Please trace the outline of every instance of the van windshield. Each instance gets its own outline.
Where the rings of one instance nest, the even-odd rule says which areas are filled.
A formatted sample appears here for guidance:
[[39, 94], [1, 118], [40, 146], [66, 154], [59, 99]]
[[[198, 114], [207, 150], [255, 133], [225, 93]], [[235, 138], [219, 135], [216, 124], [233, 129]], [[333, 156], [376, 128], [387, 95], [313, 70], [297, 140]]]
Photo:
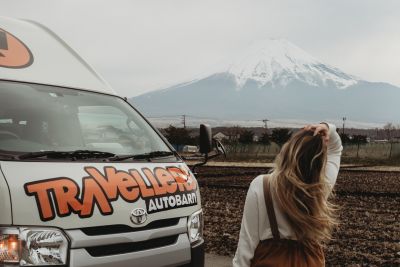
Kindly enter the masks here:
[[156, 152], [171, 152], [168, 146], [144, 119], [128, 104], [123, 100], [117, 97], [97, 93], [51, 86], [0, 81], [0, 152], [23, 153], [45, 151], [72, 151], [85, 150], [107, 152], [118, 155], [135, 155]]

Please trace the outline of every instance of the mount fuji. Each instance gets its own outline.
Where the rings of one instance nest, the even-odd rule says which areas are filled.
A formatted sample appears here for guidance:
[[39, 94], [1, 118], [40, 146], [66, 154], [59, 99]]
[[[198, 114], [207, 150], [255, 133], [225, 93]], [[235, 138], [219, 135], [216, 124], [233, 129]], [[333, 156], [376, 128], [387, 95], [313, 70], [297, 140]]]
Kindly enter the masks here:
[[262, 118], [296, 120], [338, 120], [345, 116], [353, 121], [371, 123], [400, 122], [400, 88], [386, 83], [369, 82], [348, 74], [336, 68], [323, 63], [288, 41], [272, 39], [256, 43], [243, 51], [233, 60], [229, 63], [214, 69], [209, 73], [191, 81], [160, 90], [150, 92], [130, 99], [133, 104], [147, 116], [166, 116], [180, 114], [188, 114], [200, 117], [230, 120], [254, 120]]

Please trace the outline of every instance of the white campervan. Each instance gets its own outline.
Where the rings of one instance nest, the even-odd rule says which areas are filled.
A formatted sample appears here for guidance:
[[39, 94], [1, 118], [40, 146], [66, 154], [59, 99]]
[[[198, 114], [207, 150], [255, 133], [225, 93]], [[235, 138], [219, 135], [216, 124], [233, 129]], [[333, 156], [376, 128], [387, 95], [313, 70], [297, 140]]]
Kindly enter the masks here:
[[[139, 267], [162, 266], [204, 266], [203, 220], [198, 184], [193, 174], [181, 158], [155, 128], [123, 98], [119, 97], [101, 77], [78, 55], [50, 30], [34, 22], [0, 17], [0, 266], [37, 266], [50, 265], [73, 266], [135, 266]], [[202, 136], [207, 146], [202, 152], [206, 154], [211, 150], [211, 138]]]

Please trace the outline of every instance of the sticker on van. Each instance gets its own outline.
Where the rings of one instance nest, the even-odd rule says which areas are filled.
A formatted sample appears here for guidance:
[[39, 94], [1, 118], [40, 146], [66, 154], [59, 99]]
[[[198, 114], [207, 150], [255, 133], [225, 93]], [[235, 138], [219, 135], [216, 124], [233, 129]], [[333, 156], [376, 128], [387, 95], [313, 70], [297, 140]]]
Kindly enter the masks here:
[[30, 50], [23, 42], [13, 35], [6, 31], [0, 28], [0, 67], [10, 68], [14, 68], [16, 69], [21, 68], [25, 68], [29, 66], [33, 63], [33, 56]]
[[146, 204], [146, 210], [148, 214], [179, 208], [196, 205], [198, 202], [196, 193], [197, 183], [189, 170], [174, 166], [168, 167], [157, 167], [152, 170], [145, 167], [140, 169], [131, 169], [127, 171], [118, 170], [110, 165], [100, 170], [94, 167], [85, 167], [84, 169], [88, 176], [82, 178], [82, 189], [73, 179], [66, 177], [60, 177], [31, 182], [24, 185], [25, 193], [35, 198], [41, 220], [46, 221], [53, 220], [56, 216], [61, 217], [69, 216], [73, 213], [78, 215], [81, 218], [87, 218], [92, 216], [96, 205], [102, 215], [109, 215], [113, 214], [113, 209], [112, 202], [116, 201], [120, 198], [129, 203], [134, 203], [140, 198], [144, 200]]

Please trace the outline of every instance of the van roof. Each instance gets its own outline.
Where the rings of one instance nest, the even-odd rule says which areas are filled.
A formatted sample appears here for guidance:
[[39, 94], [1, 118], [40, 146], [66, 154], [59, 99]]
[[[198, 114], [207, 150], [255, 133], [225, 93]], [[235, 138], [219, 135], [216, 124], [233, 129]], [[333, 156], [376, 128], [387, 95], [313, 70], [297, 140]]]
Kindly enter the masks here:
[[26, 82], [68, 87], [100, 92], [110, 94], [116, 94], [107, 82], [93, 70], [93, 68], [88, 64], [59, 37], [50, 30], [37, 22], [25, 20], [20, 20], [2, 17], [0, 15], [0, 80], [6, 80]]

